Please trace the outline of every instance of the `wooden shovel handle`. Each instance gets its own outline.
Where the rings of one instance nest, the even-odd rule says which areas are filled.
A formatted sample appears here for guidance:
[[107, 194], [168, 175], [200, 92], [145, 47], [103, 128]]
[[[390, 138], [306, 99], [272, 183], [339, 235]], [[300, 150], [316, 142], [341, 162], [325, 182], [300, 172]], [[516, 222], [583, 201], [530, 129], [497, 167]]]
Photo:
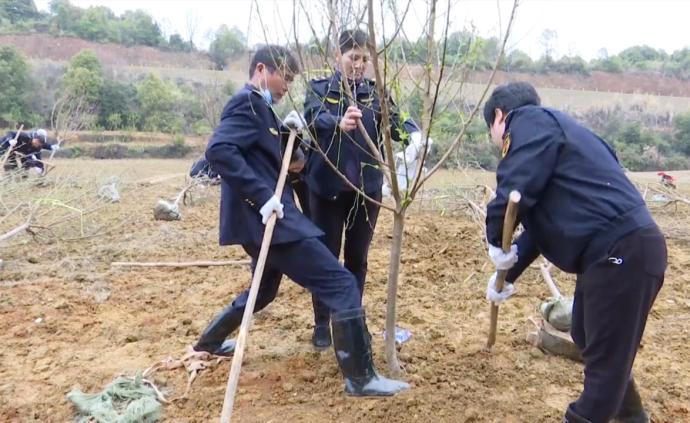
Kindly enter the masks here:
[[[252, 320], [254, 308], [273, 233], [278, 216], [273, 212], [266, 225], [261, 247], [250, 288], [234, 352], [220, 419], [221, 423], [229, 423], [231, 420], [236, 390], [238, 385], [242, 362], [249, 329]], [[276, 197], [281, 198], [287, 175], [297, 131], [291, 130], [284, 155], [275, 193]]]
[[[515, 190], [510, 193], [504, 220], [502, 239], [502, 250], [507, 253], [511, 250], [512, 239], [515, 227], [515, 223], [517, 218], [518, 206], [521, 199], [521, 194]], [[486, 346], [486, 350], [490, 351], [496, 340], [497, 322], [499, 306], [491, 302], [490, 315], [490, 328]], [[497, 292], [501, 292], [503, 287], [508, 270], [500, 270], [497, 272], [496, 287]]]
[[[9, 146], [8, 150], [7, 151], [2, 160], [2, 164], [4, 167], [4, 165], [8, 159], [12, 151], [14, 150], [15, 146]], [[20, 134], [23, 129], [24, 125], [22, 124], [19, 129], [16, 133], [14, 140], [15, 141], [17, 141]]]

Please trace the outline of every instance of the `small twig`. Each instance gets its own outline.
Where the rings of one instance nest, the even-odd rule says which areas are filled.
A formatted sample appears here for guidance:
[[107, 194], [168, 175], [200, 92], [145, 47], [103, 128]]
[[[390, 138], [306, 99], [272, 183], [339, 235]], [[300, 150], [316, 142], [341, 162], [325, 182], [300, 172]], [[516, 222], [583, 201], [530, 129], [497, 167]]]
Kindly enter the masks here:
[[229, 260], [225, 261], [204, 261], [182, 262], [112, 262], [110, 266], [117, 267], [202, 267], [219, 266], [242, 265], [247, 265], [252, 262], [249, 260]]
[[[148, 385], [149, 387], [153, 389], [155, 393], [158, 400], [163, 403], [167, 404], [171, 404], [171, 401], [167, 400], [163, 394], [153, 382], [147, 379], [143, 378], [144, 375], [142, 375], [141, 383]], [[136, 381], [136, 377], [126, 376], [128, 375], [121, 374], [120, 377], [132, 381]]]
[[146, 379], [142, 379], [142, 382], [147, 384], [153, 389], [156, 394], [159, 401], [164, 403], [167, 404], [171, 404], [171, 401], [167, 400], [160, 390], [158, 388], [153, 382]]
[[185, 173], [177, 173], [175, 174], [162, 175], [158, 176], [145, 178], [134, 182], [134, 184], [139, 185], [149, 185], [158, 183], [163, 182], [167, 180], [185, 176]]
[[664, 195], [671, 200], [677, 201], [685, 204], [690, 205], [690, 200], [687, 199], [674, 194], [666, 190], [652, 187], [651, 190], [653, 191]]
[[171, 403], [181, 399], [187, 398], [193, 383], [201, 371], [229, 360], [229, 357], [214, 356], [207, 352], [200, 352], [194, 351], [190, 345], [185, 353], [179, 360], [172, 357], [166, 358], [156, 363], [148, 368], [142, 373], [142, 377], [147, 377], [160, 370], [174, 370], [179, 368], [183, 368], [189, 373], [185, 390], [181, 396], [167, 400], [166, 403]]
[[179, 207], [179, 203], [185, 198], [187, 192], [197, 185], [199, 185], [200, 181], [196, 179], [192, 179], [178, 194], [173, 203], [176, 207]]
[[481, 207], [480, 207], [472, 201], [468, 199], [467, 200], [468, 204], [478, 213], [482, 215], [485, 219], [486, 215], [486, 211]]
[[2, 235], [0, 235], [0, 242], [5, 241], [13, 237], [27, 229], [29, 226], [29, 222], [27, 222], [9, 231]]
[[[51, 148], [50, 158], [49, 156], [49, 161], [52, 161], [53, 158], [55, 154], [55, 152], [58, 150], [52, 149]], [[63, 141], [63, 139], [62, 138], [58, 138], [57, 142], [57, 146], [60, 147]]]
[[11, 210], [9, 209], [2, 203], [4, 207], [5, 207], [7, 211], [3, 217], [4, 218], [0, 219], [0, 223], [1, 223], [10, 216], [16, 211], [25, 205], [21, 203], [12, 208]]

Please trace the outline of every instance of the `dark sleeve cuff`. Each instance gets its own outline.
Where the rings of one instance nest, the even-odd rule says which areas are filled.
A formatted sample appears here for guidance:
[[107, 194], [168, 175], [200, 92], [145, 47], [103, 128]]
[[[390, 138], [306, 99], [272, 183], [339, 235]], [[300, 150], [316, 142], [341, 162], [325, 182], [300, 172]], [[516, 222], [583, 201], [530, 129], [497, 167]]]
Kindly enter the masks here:
[[299, 144], [296, 144], [296, 149], [295, 147], [291, 158], [291, 163], [301, 160], [304, 160], [306, 157], [302, 149], [303, 148], [299, 148]]
[[257, 201], [252, 205], [254, 209], [258, 210], [271, 199], [271, 197], [275, 195], [275, 193], [269, 189], [265, 189], [260, 192], [256, 197]]
[[[291, 129], [285, 125], [281, 125], [281, 139], [284, 147], [286, 147], [288, 142], [291, 131]], [[295, 153], [303, 142], [303, 130], [296, 130], [296, 135], [295, 140], [293, 146], [293, 154]]]
[[499, 247], [502, 245], [502, 238], [503, 224], [507, 201], [507, 197], [502, 194], [499, 190], [496, 197], [490, 201], [486, 208], [487, 210], [485, 222], [487, 241], [492, 245]]

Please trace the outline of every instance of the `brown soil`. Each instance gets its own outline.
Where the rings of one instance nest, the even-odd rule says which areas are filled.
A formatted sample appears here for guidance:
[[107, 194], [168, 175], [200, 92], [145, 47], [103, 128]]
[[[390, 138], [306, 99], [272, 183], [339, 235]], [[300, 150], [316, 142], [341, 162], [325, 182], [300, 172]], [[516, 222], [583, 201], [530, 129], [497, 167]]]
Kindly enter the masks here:
[[[182, 207], [183, 221], [162, 223], [153, 221], [151, 209], [158, 198], [173, 195], [183, 183], [181, 177], [169, 178], [165, 174], [185, 172], [189, 163], [180, 161], [73, 161], [63, 161], [62, 169], [79, 170], [84, 179], [116, 170], [130, 182], [145, 179], [158, 182], [152, 185], [130, 184], [121, 190], [122, 203], [109, 206], [94, 217], [118, 227], [111, 234], [76, 242], [38, 244], [25, 234], [0, 247], [0, 256], [5, 262], [0, 274], [0, 422], [70, 422], [75, 412], [64, 396], [73, 388], [96, 392], [121, 373], [132, 374], [167, 356], [178, 356], [193, 342], [212, 316], [248, 284], [248, 268], [219, 268], [111, 270], [110, 261], [162, 261], [245, 258], [239, 247], [217, 247], [217, 187], [193, 207]], [[399, 297], [399, 325], [412, 331], [412, 339], [403, 345], [399, 355], [413, 389], [394, 397], [383, 399], [354, 399], [345, 396], [332, 351], [317, 353], [310, 348], [311, 310], [309, 294], [287, 279], [274, 303], [256, 316], [240, 382], [235, 415], [240, 422], [300, 421], [305, 422], [417, 422], [424, 419], [442, 422], [536, 422], [559, 421], [563, 410], [581, 389], [582, 366], [564, 359], [545, 355], [524, 342], [526, 321], [548, 292], [537, 271], [529, 270], [518, 286], [517, 297], [501, 308], [498, 341], [491, 354], [481, 352], [488, 326], [488, 305], [484, 298], [484, 286], [490, 270], [478, 228], [465, 216], [447, 209], [445, 216], [433, 211], [417, 211], [408, 216]], [[690, 301], [684, 294], [690, 281], [687, 271], [690, 261], [688, 233], [669, 239], [670, 261], [666, 284], [654, 306], [634, 371], [654, 422], [677, 422], [690, 420], [690, 352], [687, 347]], [[370, 269], [365, 299], [378, 367], [385, 372], [381, 331], [384, 325], [386, 276], [391, 218], [383, 211], [370, 257]], [[215, 422], [220, 414], [230, 364], [226, 363], [199, 376], [188, 399], [164, 408], [164, 422]], [[172, 397], [183, 392], [186, 375], [182, 371], [159, 372], [154, 379]], [[688, 223], [687, 215], [666, 208], [660, 217], [679, 226]], [[554, 273], [564, 293], [572, 290], [572, 278]], [[679, 183], [690, 185], [687, 175]]]

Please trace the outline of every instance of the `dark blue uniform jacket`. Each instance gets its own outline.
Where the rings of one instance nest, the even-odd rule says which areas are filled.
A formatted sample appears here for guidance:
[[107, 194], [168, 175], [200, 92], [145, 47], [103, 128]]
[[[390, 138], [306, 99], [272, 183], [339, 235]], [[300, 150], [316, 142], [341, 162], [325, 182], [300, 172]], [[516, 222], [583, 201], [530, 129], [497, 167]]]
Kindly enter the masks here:
[[614, 152], [606, 142], [561, 111], [536, 106], [526, 106], [514, 110], [507, 118], [504, 140], [504, 157], [497, 168], [497, 197], [487, 205], [487, 238], [492, 245], [501, 246], [503, 222], [508, 196], [511, 190], [518, 190], [523, 195], [519, 208], [518, 220], [526, 230], [517, 240], [519, 261], [509, 272], [506, 280], [513, 282], [540, 253], [555, 265], [566, 272], [581, 274], [592, 264], [604, 258], [615, 242], [634, 230], [654, 223], [639, 192], [626, 176]]
[[[21, 160], [23, 168], [37, 167], [44, 169], [41, 152], [43, 149], [47, 150], [51, 150], [51, 144], [46, 142], [42, 142], [40, 147], [37, 148], [32, 145], [32, 137], [31, 133], [22, 131], [17, 138], [17, 143], [13, 149], [13, 153], [8, 160], [8, 164], [16, 166], [16, 157], [15, 152], [22, 155]], [[0, 138], [0, 154], [5, 154], [10, 147], [10, 140], [14, 139], [17, 133], [16, 131], [8, 131], [4, 137]]]
[[[328, 158], [343, 174], [348, 175], [347, 166], [356, 166], [357, 180], [348, 179], [367, 193], [376, 192], [382, 188], [383, 175], [363, 135], [358, 129], [345, 133], [339, 129], [338, 124], [349, 104], [347, 95], [341, 85], [341, 75], [337, 71], [332, 77], [310, 81], [305, 97], [304, 116], [311, 136], [319, 145], [322, 151], [326, 152]], [[380, 130], [382, 123], [381, 104], [374, 81], [366, 79], [359, 83], [351, 84], [350, 89], [357, 101], [357, 106], [362, 112], [362, 122], [371, 140], [382, 148], [383, 135]], [[314, 151], [308, 159], [306, 181], [310, 190], [321, 197], [334, 199], [347, 186], [331, 168], [320, 153]], [[396, 142], [406, 138], [400, 131], [411, 133], [420, 130], [412, 120], [400, 121], [400, 117], [390, 97], [390, 120], [392, 137]]]
[[[205, 155], [213, 170], [221, 176], [220, 245], [242, 244], [261, 245], [264, 229], [259, 210], [274, 193], [280, 170], [287, 132], [261, 94], [250, 85], [246, 85], [229, 100], [222, 113], [220, 123], [209, 142]], [[307, 238], [321, 236], [322, 232], [299, 211], [293, 200], [293, 190], [287, 182], [280, 199], [284, 206], [284, 219], [278, 219], [271, 244], [287, 243]]]
[[[38, 149], [31, 144], [32, 138], [31, 133], [29, 133], [22, 131], [17, 138], [17, 143], [12, 151], [18, 152], [26, 156], [33, 154], [40, 153], [42, 149], [51, 150], [51, 144], [43, 141]], [[9, 131], [0, 140], [0, 151], [6, 151], [10, 146], [10, 140], [14, 139], [17, 133], [16, 131]]]

